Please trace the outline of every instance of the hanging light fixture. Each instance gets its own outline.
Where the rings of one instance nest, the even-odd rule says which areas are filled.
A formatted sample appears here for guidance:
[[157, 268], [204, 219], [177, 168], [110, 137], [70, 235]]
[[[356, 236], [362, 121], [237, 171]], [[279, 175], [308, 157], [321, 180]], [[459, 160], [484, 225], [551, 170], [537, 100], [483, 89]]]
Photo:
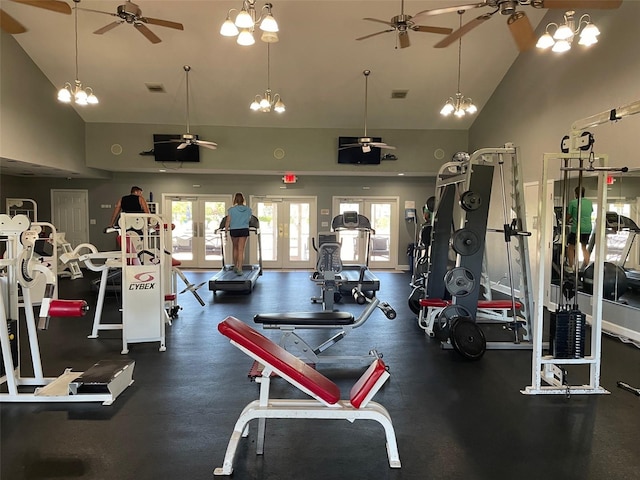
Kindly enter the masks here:
[[[93, 92], [92, 87], [87, 87], [83, 88], [78, 73], [78, 39], [77, 4], [74, 8], [75, 48], [75, 81], [73, 85], [67, 81], [63, 88], [59, 90], [57, 96], [58, 100], [64, 103], [71, 103], [72, 99], [77, 105], [93, 105], [99, 103], [98, 99]], [[74, 0], [76, 4], [81, 0]]]
[[286, 109], [285, 105], [278, 93], [272, 94], [270, 87], [270, 45], [268, 42], [267, 47], [267, 88], [264, 94], [264, 96], [256, 95], [249, 108], [254, 111], [269, 112], [273, 109], [276, 113], [283, 113]]
[[[244, 46], [249, 46], [255, 44], [254, 32], [255, 26], [259, 25], [260, 30], [262, 31], [261, 40], [267, 43], [274, 43], [279, 41], [277, 33], [279, 30], [278, 25], [271, 12], [272, 7], [272, 3], [267, 3], [262, 7], [259, 18], [255, 8], [255, 0], [243, 0], [242, 8], [238, 13], [237, 9], [230, 9], [225, 20], [220, 29], [220, 34], [229, 37], [237, 36], [237, 44]], [[235, 20], [231, 20], [232, 12], [237, 12]]]
[[[458, 117], [462, 117], [467, 114], [473, 114], [477, 112], [477, 108], [473, 103], [471, 99], [464, 97], [460, 90], [461, 64], [461, 44], [462, 40], [460, 36], [459, 40], [458, 57], [457, 86], [457, 92], [454, 97], [449, 97], [449, 98], [443, 107], [440, 112], [443, 116], [447, 116], [452, 113]], [[460, 16], [460, 29], [462, 26], [462, 15], [465, 11], [460, 9], [458, 12]]]
[[[553, 52], [560, 53], [570, 50], [574, 37], [579, 34], [579, 44], [588, 47], [598, 42], [597, 37], [600, 33], [599, 29], [592, 23], [589, 14], [582, 14], [577, 23], [577, 27], [574, 17], [575, 11], [567, 11], [564, 15], [564, 23], [560, 25], [552, 22], [547, 25], [545, 32], [539, 39], [535, 47], [542, 49], [548, 49], [550, 46]], [[553, 35], [549, 32], [551, 28], [555, 28]]]

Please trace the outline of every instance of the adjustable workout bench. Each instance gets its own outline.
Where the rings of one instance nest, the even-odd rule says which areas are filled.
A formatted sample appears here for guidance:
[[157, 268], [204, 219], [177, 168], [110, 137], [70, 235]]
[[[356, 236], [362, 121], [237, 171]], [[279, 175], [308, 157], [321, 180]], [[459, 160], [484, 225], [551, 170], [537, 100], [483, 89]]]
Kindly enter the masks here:
[[[231, 343], [265, 367], [261, 375], [255, 379], [260, 385], [259, 399], [251, 402], [243, 409], [236, 423], [228, 445], [222, 467], [215, 469], [214, 475], [231, 475], [233, 471], [233, 464], [240, 438], [248, 436], [248, 425], [251, 420], [258, 419], [257, 455], [264, 453], [264, 437], [267, 418], [342, 419], [352, 422], [361, 419], [375, 420], [384, 426], [388, 459], [391, 468], [401, 468], [394, 427], [389, 414], [383, 406], [371, 400], [390, 376], [382, 360], [377, 357], [351, 389], [349, 400], [340, 400], [340, 390], [336, 384], [243, 322], [233, 317], [228, 317], [217, 326], [219, 331], [230, 339]], [[272, 374], [276, 374], [313, 398], [304, 400], [290, 399], [273, 399], [269, 397], [270, 378]]]
[[[350, 331], [363, 325], [375, 310], [379, 307], [388, 319], [393, 319], [397, 316], [395, 310], [387, 303], [376, 298], [368, 299], [359, 291], [355, 291], [354, 296], [358, 304], [368, 303], [364, 311], [356, 319], [351, 313], [336, 311], [269, 313], [254, 315], [254, 323], [262, 324], [264, 329], [280, 329], [283, 333], [279, 345], [288, 351], [294, 354], [307, 363], [315, 364], [320, 363], [340, 363], [346, 361], [370, 360], [380, 356], [375, 350], [371, 350], [368, 355], [354, 356], [330, 356], [321, 354], [346, 336]], [[340, 330], [315, 348], [310, 345], [295, 332], [300, 329], [315, 329]]]

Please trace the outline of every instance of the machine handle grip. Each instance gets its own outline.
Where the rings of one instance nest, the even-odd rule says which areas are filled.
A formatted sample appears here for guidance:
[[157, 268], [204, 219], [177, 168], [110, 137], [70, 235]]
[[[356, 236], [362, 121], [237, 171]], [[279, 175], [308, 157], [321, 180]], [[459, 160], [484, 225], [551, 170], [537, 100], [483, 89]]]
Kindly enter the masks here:
[[397, 314], [395, 310], [387, 303], [383, 302], [378, 305], [378, 306], [385, 315], [389, 320], [393, 320], [396, 318]]

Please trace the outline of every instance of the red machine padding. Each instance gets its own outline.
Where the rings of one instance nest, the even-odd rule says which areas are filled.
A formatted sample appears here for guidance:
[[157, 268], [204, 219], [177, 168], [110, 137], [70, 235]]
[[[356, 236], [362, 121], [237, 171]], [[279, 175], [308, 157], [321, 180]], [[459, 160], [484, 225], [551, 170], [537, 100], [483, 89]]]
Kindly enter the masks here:
[[379, 358], [373, 362], [352, 388], [350, 392], [350, 402], [354, 408], [359, 408], [364, 400], [381, 376], [386, 370], [386, 366], [382, 360]]
[[87, 302], [83, 300], [52, 300], [49, 307], [48, 314], [51, 317], [80, 317], [85, 315], [89, 308]]
[[[479, 300], [477, 304], [478, 308], [491, 309], [512, 309], [512, 300]], [[515, 309], [522, 309], [522, 303], [517, 301], [515, 303]]]
[[219, 332], [254, 354], [267, 365], [274, 367], [327, 403], [334, 404], [340, 400], [340, 391], [337, 385], [317, 371], [307, 365], [301, 360], [236, 318], [230, 316], [218, 325]]
[[172, 262], [172, 266], [179, 266], [181, 265], [181, 261], [176, 259], [172, 257], [171, 262]]
[[419, 300], [419, 302], [420, 306], [425, 307], [444, 307], [449, 306], [451, 302], [446, 300], [429, 298], [424, 298]]
[[[486, 309], [508, 309], [512, 308], [512, 304], [511, 300], [479, 300], [477, 303], [477, 308]], [[430, 307], [443, 308], [451, 304], [450, 301], [439, 299], [426, 298], [418, 300], [421, 307]], [[516, 300], [515, 305], [516, 309], [522, 309], [522, 303]]]
[[175, 293], [171, 293], [173, 294], [165, 294], [164, 299], [166, 301], [175, 301], [177, 296]]

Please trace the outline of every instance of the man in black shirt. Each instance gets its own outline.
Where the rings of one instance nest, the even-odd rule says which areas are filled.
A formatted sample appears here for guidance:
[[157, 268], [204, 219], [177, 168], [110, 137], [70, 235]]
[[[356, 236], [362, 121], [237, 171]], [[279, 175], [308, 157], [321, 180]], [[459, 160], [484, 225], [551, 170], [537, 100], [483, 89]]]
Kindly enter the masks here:
[[143, 189], [137, 186], [133, 186], [131, 189], [131, 194], [124, 196], [116, 203], [112, 217], [109, 226], [113, 228], [120, 212], [129, 213], [150, 213], [148, 205], [142, 195]]

